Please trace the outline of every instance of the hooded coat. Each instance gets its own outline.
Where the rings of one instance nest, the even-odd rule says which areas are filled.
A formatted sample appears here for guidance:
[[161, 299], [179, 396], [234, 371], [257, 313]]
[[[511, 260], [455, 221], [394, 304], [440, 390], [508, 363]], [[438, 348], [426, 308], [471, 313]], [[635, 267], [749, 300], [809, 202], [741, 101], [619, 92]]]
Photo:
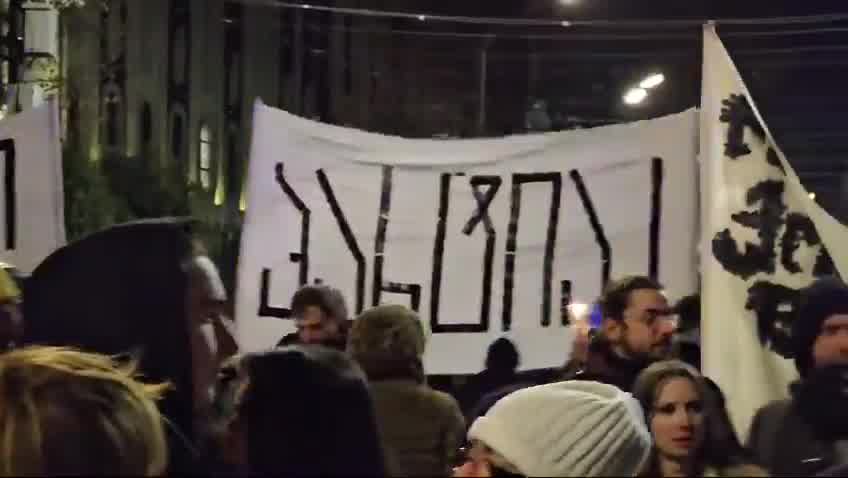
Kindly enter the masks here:
[[169, 382], [173, 388], [159, 406], [168, 423], [171, 473], [186, 473], [192, 470], [194, 439], [191, 350], [186, 314], [188, 278], [183, 266], [192, 255], [191, 222], [183, 219], [160, 219], [119, 225], [94, 234], [59, 249], [36, 268], [26, 283], [24, 313], [26, 319], [23, 344], [45, 344], [76, 347], [84, 350], [106, 354], [130, 354], [138, 361], [140, 371], [150, 382]]

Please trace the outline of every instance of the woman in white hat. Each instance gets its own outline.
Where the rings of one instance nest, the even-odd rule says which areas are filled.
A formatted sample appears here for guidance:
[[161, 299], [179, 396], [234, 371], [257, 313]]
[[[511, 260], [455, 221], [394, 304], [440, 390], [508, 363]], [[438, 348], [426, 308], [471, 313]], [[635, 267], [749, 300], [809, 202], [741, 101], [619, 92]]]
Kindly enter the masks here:
[[472, 443], [469, 460], [455, 472], [455, 476], [543, 476], [556, 477], [579, 476], [636, 476], [650, 455], [651, 441], [639, 403], [630, 394], [610, 385], [587, 381], [567, 381], [518, 390], [502, 399], [474, 423], [469, 431], [469, 438]]

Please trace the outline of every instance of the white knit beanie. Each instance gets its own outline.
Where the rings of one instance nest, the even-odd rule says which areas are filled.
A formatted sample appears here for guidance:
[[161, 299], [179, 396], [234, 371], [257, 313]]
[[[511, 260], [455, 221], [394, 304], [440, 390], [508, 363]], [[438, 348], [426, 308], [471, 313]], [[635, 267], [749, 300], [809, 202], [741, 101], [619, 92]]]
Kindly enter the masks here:
[[519, 390], [507, 396], [495, 404], [486, 415], [475, 421], [469, 432], [469, 438], [482, 442], [517, 468], [521, 474], [532, 477], [543, 476], [557, 477], [580, 476], [635, 476], [649, 457], [652, 445], [651, 437], [640, 405], [631, 395], [609, 385], [585, 381], [568, 381]]

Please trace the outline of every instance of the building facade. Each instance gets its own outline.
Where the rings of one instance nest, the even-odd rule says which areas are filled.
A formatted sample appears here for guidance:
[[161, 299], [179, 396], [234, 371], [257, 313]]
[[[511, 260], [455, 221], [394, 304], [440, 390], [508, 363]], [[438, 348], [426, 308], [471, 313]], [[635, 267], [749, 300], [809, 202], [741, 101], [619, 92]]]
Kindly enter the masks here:
[[[419, 137], [470, 136], [485, 130], [479, 119], [480, 58], [486, 42], [475, 39], [441, 39], [434, 45], [431, 38], [390, 34], [410, 28], [409, 20], [385, 19], [222, 0], [98, 0], [63, 13], [60, 37], [64, 84], [63, 101], [68, 145], [86, 153], [93, 162], [110, 155], [180, 167], [198, 192], [196, 208], [214, 215], [215, 207], [244, 208], [243, 195], [253, 104], [258, 100], [316, 120], [390, 134]], [[355, 5], [364, 8], [386, 7], [376, 0]], [[403, 9], [402, 1], [394, 0], [391, 9]]]

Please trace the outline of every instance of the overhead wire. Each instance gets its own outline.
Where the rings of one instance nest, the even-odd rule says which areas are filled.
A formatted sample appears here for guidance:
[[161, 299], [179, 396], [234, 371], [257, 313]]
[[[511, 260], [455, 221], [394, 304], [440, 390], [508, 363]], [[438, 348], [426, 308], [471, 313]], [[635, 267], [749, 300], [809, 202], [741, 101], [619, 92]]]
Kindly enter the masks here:
[[237, 0], [238, 3], [279, 8], [309, 10], [367, 17], [404, 19], [462, 24], [535, 27], [567, 27], [580, 26], [603, 27], [655, 27], [659, 26], [680, 27], [696, 27], [709, 23], [720, 25], [793, 25], [848, 21], [848, 13], [821, 14], [817, 15], [748, 18], [682, 19], [650, 19], [590, 20], [560, 19], [481, 17], [437, 14], [423, 12], [408, 12], [359, 8], [353, 8], [269, 0]]
[[[265, 6], [283, 9], [338, 13], [343, 15], [414, 20], [413, 24], [432, 25], [445, 22], [463, 24], [510, 26], [530, 26], [562, 29], [563, 33], [539, 33], [446, 31], [390, 27], [382, 28], [306, 24], [305, 28], [316, 31], [362, 35], [392, 35], [444, 39], [514, 40], [533, 41], [673, 41], [699, 41], [700, 31], [618, 33], [618, 32], [588, 33], [565, 27], [590, 27], [655, 28], [661, 26], [676, 28], [695, 28], [707, 23], [736, 27], [745, 26], [808, 25], [819, 23], [848, 21], [848, 13], [758, 18], [690, 19], [625, 20], [565, 20], [458, 16], [330, 6], [268, 0], [237, 0], [241, 4]], [[766, 31], [741, 31], [733, 29], [721, 33], [726, 39], [779, 37], [842, 33], [848, 32], [848, 26], [825, 26], [818, 28], [773, 29]], [[623, 58], [655, 57], [659, 55], [682, 56], [685, 52], [679, 51], [655, 51], [616, 53], [553, 52], [539, 51], [532, 53], [546, 57]], [[841, 52], [846, 50], [846, 45], [815, 45], [799, 47], [762, 49], [744, 49], [734, 53], [745, 55], [765, 55], [822, 52]]]

